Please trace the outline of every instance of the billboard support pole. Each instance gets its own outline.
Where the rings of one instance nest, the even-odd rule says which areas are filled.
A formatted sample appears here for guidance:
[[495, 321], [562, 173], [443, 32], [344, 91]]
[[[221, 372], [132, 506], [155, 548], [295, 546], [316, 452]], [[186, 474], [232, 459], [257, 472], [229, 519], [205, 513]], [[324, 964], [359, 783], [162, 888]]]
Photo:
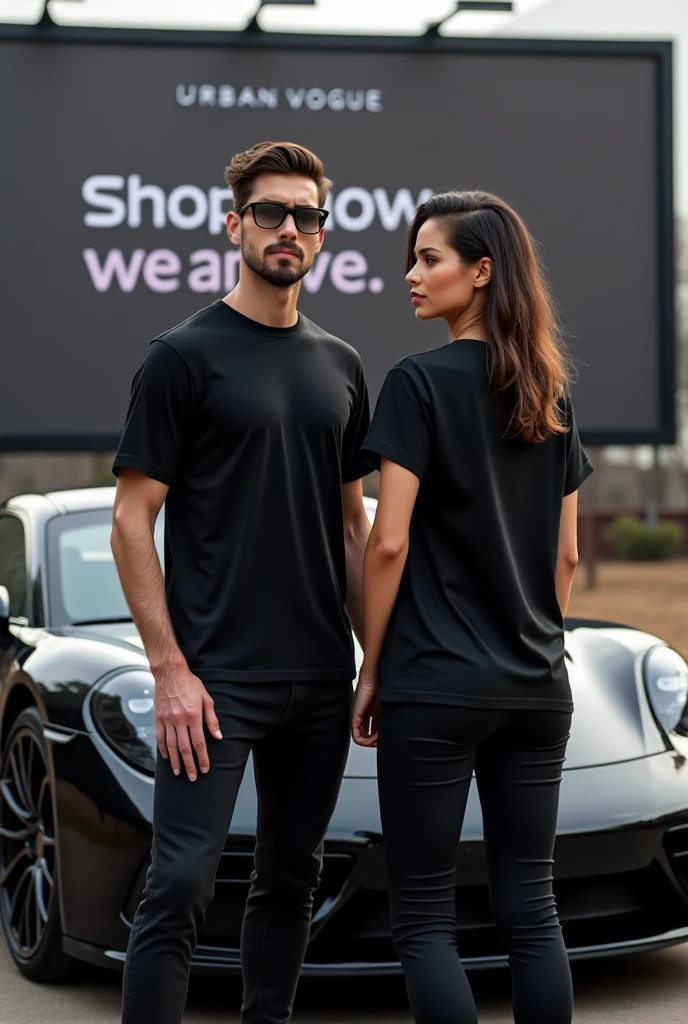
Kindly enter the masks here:
[[661, 467], [659, 457], [659, 446], [655, 444], [652, 447], [652, 463], [647, 478], [647, 484], [645, 508], [645, 520], [648, 525], [656, 525], [659, 520], [662, 498], [662, 482]]

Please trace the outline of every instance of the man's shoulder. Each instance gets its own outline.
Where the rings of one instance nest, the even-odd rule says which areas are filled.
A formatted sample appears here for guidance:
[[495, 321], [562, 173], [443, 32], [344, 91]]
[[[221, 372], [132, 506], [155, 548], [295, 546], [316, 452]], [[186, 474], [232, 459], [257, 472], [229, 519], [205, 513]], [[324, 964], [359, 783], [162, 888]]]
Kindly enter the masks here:
[[163, 342], [183, 356], [196, 349], [203, 343], [204, 338], [209, 337], [209, 332], [218, 324], [218, 310], [214, 303], [197, 311], [177, 325], [162, 332], [153, 339], [151, 343], [158, 342]]
[[328, 347], [355, 369], [362, 368], [361, 358], [357, 350], [349, 343], [325, 330], [304, 315], [300, 313], [303, 323], [302, 333]]

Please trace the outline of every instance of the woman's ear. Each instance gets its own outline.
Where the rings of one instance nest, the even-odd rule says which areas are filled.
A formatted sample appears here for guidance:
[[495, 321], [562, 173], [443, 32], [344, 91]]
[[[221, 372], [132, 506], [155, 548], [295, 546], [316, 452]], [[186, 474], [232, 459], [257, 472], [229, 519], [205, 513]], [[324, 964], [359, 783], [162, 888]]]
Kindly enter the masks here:
[[475, 266], [475, 270], [474, 287], [478, 288], [483, 287], [489, 283], [492, 277], [493, 263], [492, 259], [488, 257], [482, 257]]

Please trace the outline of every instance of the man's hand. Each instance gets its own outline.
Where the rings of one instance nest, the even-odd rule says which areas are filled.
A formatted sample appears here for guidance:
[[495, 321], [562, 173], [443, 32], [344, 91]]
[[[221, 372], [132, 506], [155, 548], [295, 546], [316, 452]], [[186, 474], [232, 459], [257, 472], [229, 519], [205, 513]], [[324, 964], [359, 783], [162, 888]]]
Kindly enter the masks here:
[[204, 721], [210, 733], [217, 739], [222, 739], [218, 720], [214, 712], [214, 701], [203, 684], [185, 665], [153, 671], [156, 679], [155, 696], [156, 737], [162, 757], [169, 760], [175, 775], [180, 775], [180, 757], [191, 782], [196, 781], [197, 773], [194, 752], [201, 772], [207, 773], [210, 765], [203, 728]]
[[352, 739], [356, 744], [367, 747], [376, 747], [378, 738], [380, 711], [379, 691], [377, 673], [370, 670], [364, 661], [360, 672], [352, 709]]

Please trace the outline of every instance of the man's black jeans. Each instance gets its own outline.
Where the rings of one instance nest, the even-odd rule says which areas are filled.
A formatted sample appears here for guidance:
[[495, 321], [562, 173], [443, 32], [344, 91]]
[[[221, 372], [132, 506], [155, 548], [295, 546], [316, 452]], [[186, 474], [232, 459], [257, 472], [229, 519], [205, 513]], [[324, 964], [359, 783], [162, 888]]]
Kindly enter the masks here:
[[352, 688], [350, 683], [212, 683], [207, 686], [213, 697], [223, 740], [208, 739], [211, 769], [191, 784], [184, 772], [175, 778], [169, 763], [159, 756], [155, 784], [152, 861], [147, 878], [145, 894], [134, 919], [124, 976], [123, 1024], [180, 1024], [186, 998], [190, 961], [207, 906], [213, 897], [214, 881], [248, 756], [252, 750], [258, 799], [258, 815], [255, 866], [243, 924], [241, 946], [244, 988], [241, 1024], [286, 1024], [290, 1019], [295, 991], [308, 940], [314, 890], [318, 886], [324, 836], [335, 806], [348, 753]]

